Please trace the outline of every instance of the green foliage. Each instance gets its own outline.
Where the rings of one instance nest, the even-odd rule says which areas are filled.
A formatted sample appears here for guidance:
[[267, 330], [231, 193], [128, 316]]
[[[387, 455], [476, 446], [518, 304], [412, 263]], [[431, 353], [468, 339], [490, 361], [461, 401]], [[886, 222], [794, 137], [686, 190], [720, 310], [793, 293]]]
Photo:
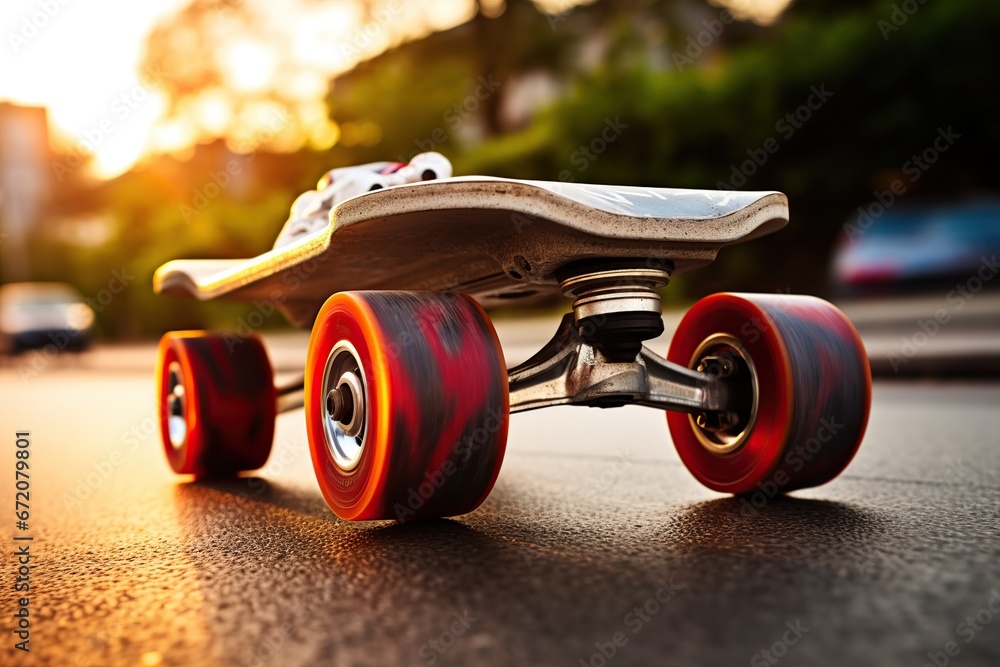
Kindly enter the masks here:
[[[795, 5], [778, 25], [738, 42], [710, 61], [709, 56], [682, 71], [614, 61], [577, 79], [568, 95], [552, 106], [521, 134], [492, 139], [458, 162], [489, 173], [513, 171], [528, 178], [558, 178], [575, 153], [600, 134], [608, 118], [619, 118], [630, 127], [596, 159], [567, 175], [576, 181], [781, 191], [790, 195], [793, 223], [787, 230], [768, 239], [724, 251], [716, 269], [680, 282], [691, 298], [720, 288], [822, 291], [831, 250], [840, 238], [840, 229], [858, 205], [866, 204], [895, 178], [903, 178], [902, 165], [931, 145], [939, 127], [953, 127], [963, 138], [916, 182], [907, 181], [906, 201], [917, 203], [926, 198], [955, 198], [971, 192], [997, 189], [995, 152], [1000, 143], [1000, 97], [987, 92], [1000, 65], [1000, 53], [987, 47], [1000, 27], [1000, 8], [969, 0], [925, 4], [895, 30], [889, 30], [896, 2], [855, 3], [838, 11]], [[823, 86], [834, 95], [790, 134], [780, 120], [806, 103], [813, 88]], [[780, 147], [761, 167], [746, 161], [772, 137]], [[746, 163], [746, 183], [733, 183], [733, 172]], [[687, 35], [679, 35], [671, 49], [680, 50]]]
[[[702, 27], [699, 16], [718, 17], [718, 8], [682, 0], [606, 0], [578, 8], [553, 21], [524, 0], [516, 0], [498, 20], [478, 19], [392, 50], [335, 81], [329, 97], [332, 117], [345, 128], [345, 140], [326, 154], [303, 152], [287, 157], [260, 154], [242, 188], [228, 187], [186, 223], [181, 208], [232, 155], [204, 145], [189, 164], [164, 158], [108, 184], [101, 194], [103, 207], [115, 217], [115, 235], [104, 246], [82, 249], [42, 238], [37, 241], [48, 262], [46, 278], [72, 280], [88, 295], [105, 286], [109, 267], [126, 267], [136, 275], [134, 287], [98, 317], [111, 335], [155, 334], [167, 328], [213, 326], [232, 329], [246, 308], [157, 298], [149, 289], [154, 269], [177, 257], [242, 257], [268, 250], [296, 194], [311, 187], [329, 167], [386, 159], [403, 159], [420, 150], [438, 149], [453, 159], [457, 173], [483, 173], [512, 177], [677, 187], [780, 190], [789, 195], [793, 223], [782, 233], [724, 250], [714, 269], [676, 278], [667, 293], [670, 300], [692, 299], [718, 289], [823, 292], [832, 248], [844, 240], [841, 225], [895, 179], [905, 178], [903, 164], [932, 144], [939, 128], [951, 127], [963, 137], [916, 181], [907, 180], [907, 204], [998, 189], [995, 159], [1000, 142], [1000, 97], [991, 92], [1000, 64], [1000, 52], [991, 47], [1000, 26], [1000, 5], [970, 0], [925, 3], [902, 23], [897, 0], [797, 1], [774, 27], [728, 24], [706, 52], [679, 70], [674, 62]], [[501, 101], [515, 80], [542, 70], [557, 83], [558, 96], [519, 126], [505, 122]], [[833, 95], [796, 127], [781, 121], [801, 108], [821, 88]], [[590, 159], [584, 153], [611, 121], [628, 125]], [[472, 102], [483, 76], [502, 82], [500, 92]], [[750, 161], [770, 140], [778, 145], [759, 166]], [[579, 55], [597, 44], [604, 55], [588, 65]]]
[[[247, 258], [269, 250], [288, 214], [290, 204], [298, 193], [313, 187], [318, 176], [329, 166], [326, 156], [304, 152], [289, 157], [262, 153], [241, 156], [232, 154], [220, 143], [203, 147], [189, 163], [163, 156], [102, 186], [98, 206], [108, 216], [112, 229], [108, 239], [97, 245], [80, 246], [41, 233], [33, 243], [42, 271], [36, 278], [72, 282], [86, 298], [94, 299], [109, 284], [114, 269], [133, 277], [127, 288], [97, 312], [98, 329], [107, 337], [132, 337], [159, 334], [169, 329], [198, 328], [233, 330], [250, 309], [242, 304], [203, 303], [159, 296], [152, 292], [153, 273], [165, 262], [179, 258]], [[225, 186], [218, 187], [212, 176], [226, 183], [222, 174], [235, 159], [241, 168]], [[264, 326], [284, 326], [282, 318], [275, 313]]]

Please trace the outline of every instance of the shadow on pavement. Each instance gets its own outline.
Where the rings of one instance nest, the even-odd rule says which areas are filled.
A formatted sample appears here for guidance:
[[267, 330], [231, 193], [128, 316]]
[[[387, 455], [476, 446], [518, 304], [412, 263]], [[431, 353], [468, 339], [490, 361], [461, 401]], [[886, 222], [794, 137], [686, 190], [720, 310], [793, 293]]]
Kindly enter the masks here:
[[[207, 630], [219, 641], [221, 654], [248, 661], [247, 618], [297, 618], [283, 632], [311, 651], [310, 659], [346, 658], [352, 646], [380, 646], [384, 663], [423, 664], [418, 655], [458, 619], [473, 618], [467, 639], [455, 642], [442, 664], [466, 664], [492, 660], [578, 663], [618, 631], [628, 639], [628, 664], [668, 654], [677, 659], [724, 662], [734, 654], [752, 656], [760, 639], [782, 631], [788, 619], [828, 616], [846, 586], [864, 590], [870, 583], [863, 571], [879, 544], [894, 539], [888, 517], [844, 503], [778, 497], [751, 511], [740, 498], [710, 500], [646, 518], [643, 527], [636, 527], [641, 508], [627, 518], [596, 517], [565, 510], [539, 512], [531, 496], [500, 489], [502, 513], [486, 507], [462, 518], [405, 523], [348, 523], [333, 517], [318, 491], [287, 487], [255, 477], [178, 484], [174, 493], [178, 521], [193, 546], [191, 565], [200, 570]], [[254, 628], [253, 634], [270, 632], [266, 627]]]

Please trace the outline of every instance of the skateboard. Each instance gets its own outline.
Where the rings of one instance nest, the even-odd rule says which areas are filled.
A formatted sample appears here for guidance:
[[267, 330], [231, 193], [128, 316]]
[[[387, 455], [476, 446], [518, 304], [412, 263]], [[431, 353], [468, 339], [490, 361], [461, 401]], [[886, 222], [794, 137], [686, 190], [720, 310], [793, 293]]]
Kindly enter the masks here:
[[[770, 495], [825, 483], [843, 471], [857, 450], [867, 425], [872, 381], [865, 350], [851, 322], [830, 303], [810, 296], [721, 293], [699, 300], [682, 319], [664, 358], [643, 344], [663, 332], [659, 292], [675, 274], [707, 266], [723, 247], [774, 232], [788, 223], [787, 199], [779, 192], [724, 192], [514, 180], [480, 176], [450, 178], [450, 167], [386, 187], [366, 180], [363, 192], [323, 206], [324, 184], [291, 216], [314, 221], [252, 260], [173, 260], [157, 270], [153, 287], [162, 294], [200, 299], [232, 299], [280, 310], [293, 325], [311, 329], [302, 378], [277, 386], [263, 345], [257, 336], [188, 331], [166, 333], [158, 348], [157, 382], [163, 448], [174, 472], [199, 476], [230, 476], [263, 467], [271, 449], [276, 413], [304, 406], [310, 451], [320, 489], [334, 514], [345, 520], [410, 519], [460, 515], [476, 509], [492, 490], [503, 460], [510, 414], [559, 404], [609, 408], [635, 403], [664, 411], [672, 440], [685, 466], [704, 485], [721, 493]], [[552, 294], [564, 294], [572, 303], [552, 339], [526, 362], [510, 370], [486, 310]], [[379, 174], [408, 166], [378, 164]]]

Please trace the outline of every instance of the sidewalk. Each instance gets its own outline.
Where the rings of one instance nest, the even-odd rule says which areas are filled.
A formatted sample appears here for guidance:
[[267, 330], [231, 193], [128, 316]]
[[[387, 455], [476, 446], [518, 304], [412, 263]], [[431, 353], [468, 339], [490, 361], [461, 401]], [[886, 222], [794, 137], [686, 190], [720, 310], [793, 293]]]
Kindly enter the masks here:
[[847, 302], [839, 304], [858, 329], [866, 346], [874, 375], [882, 377], [907, 376], [930, 376], [995, 377], [1000, 375], [1000, 294], [981, 294], [975, 298], [960, 302], [947, 299], [945, 295], [934, 297], [914, 297], [889, 301]]

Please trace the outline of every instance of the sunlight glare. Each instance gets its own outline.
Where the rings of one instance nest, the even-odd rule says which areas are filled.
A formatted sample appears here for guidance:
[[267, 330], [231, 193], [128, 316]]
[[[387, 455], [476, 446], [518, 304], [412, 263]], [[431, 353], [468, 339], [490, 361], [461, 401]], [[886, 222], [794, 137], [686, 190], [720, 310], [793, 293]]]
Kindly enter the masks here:
[[4, 0], [0, 16], [0, 33], [5, 36], [4, 48], [0, 50], [0, 97], [20, 105], [47, 107], [53, 145], [57, 148], [94, 155], [91, 172], [101, 177], [120, 173], [142, 154], [151, 127], [164, 108], [163, 97], [137, 69], [145, 40], [154, 22], [184, 6], [187, 0], [103, 0], [101, 11], [95, 11], [86, 3], [59, 3], [50, 20], [15, 50], [7, 43], [10, 35], [23, 33], [25, 18], [39, 13], [38, 0]]
[[166, 153], [177, 153], [195, 141], [195, 131], [186, 120], [175, 119], [158, 123], [152, 130], [151, 143], [151, 148], [156, 151]]
[[224, 133], [232, 117], [233, 111], [229, 98], [224, 91], [216, 87], [212, 87], [201, 92], [191, 106], [190, 113], [204, 134], [211, 136], [218, 136]]
[[162, 114], [166, 107], [165, 98], [158, 93], [150, 96], [150, 101], [136, 108], [132, 115], [121, 122], [94, 151], [93, 173], [100, 178], [111, 178], [128, 170], [148, 150], [149, 129]]
[[228, 83], [237, 91], [249, 93], [264, 91], [272, 81], [276, 71], [277, 59], [273, 50], [267, 46], [253, 41], [243, 40], [222, 51], [221, 58], [225, 76]]
[[[447, 29], [472, 17], [477, 4], [469, 0], [424, 0], [418, 3], [387, 3], [388, 13], [375, 11], [364, 25], [359, 0], [325, 4], [297, 0], [287, 5], [258, 0], [242, 0], [264, 12], [269, 32], [246, 36], [217, 54], [224, 87], [205, 90], [193, 101], [180, 106], [184, 119], [166, 119], [165, 95], [141, 68], [147, 35], [159, 21], [178, 12], [192, 0], [103, 0], [101, 11], [93, 11], [84, 3], [58, 3], [58, 13], [33, 35], [0, 51], [0, 97], [18, 104], [47, 106], [54, 145], [58, 148], [94, 154], [91, 171], [101, 177], [110, 177], [127, 169], [147, 151], [177, 152], [209, 137], [224, 135], [234, 144], [254, 151], [263, 137], [274, 136], [274, 148], [343, 143], [373, 145], [382, 139], [379, 127], [340, 127], [316, 116], [311, 106], [309, 119], [282, 117], [276, 121], [274, 107], [263, 113], [238, 107], [239, 97], [284, 100], [292, 107], [325, 98], [329, 78], [401, 39], [417, 37], [429, 30]], [[765, 24], [775, 21], [791, 0], [709, 0], [713, 5], [729, 7], [735, 15]], [[37, 0], [4, 0], [0, 28], [4, 35], [20, 34], [24, 20], [38, 11]], [[545, 9], [566, 10], [592, 0], [536, 0]], [[490, 0], [482, 6], [497, 14], [503, 9], [499, 0]], [[234, 9], [215, 17], [223, 23], [238, 15]]]
[[308, 71], [304, 70], [280, 81], [279, 90], [283, 95], [292, 100], [305, 101], [321, 100], [326, 96], [328, 85], [328, 80], [323, 74], [317, 71]]
[[313, 149], [323, 151], [331, 148], [340, 140], [340, 128], [334, 121], [327, 120], [325, 124], [310, 128], [310, 133], [309, 144]]
[[306, 16], [297, 21], [292, 42], [293, 55], [299, 64], [321, 68], [329, 73], [335, 70], [342, 71], [353, 65], [356, 58], [348, 58], [353, 43], [365, 39], [361, 36], [359, 24], [361, 17], [357, 7], [353, 5], [335, 5], [314, 9]]
[[745, 20], [749, 19], [761, 25], [772, 25], [793, 0], [709, 0], [713, 5], [726, 7], [739, 19]]

